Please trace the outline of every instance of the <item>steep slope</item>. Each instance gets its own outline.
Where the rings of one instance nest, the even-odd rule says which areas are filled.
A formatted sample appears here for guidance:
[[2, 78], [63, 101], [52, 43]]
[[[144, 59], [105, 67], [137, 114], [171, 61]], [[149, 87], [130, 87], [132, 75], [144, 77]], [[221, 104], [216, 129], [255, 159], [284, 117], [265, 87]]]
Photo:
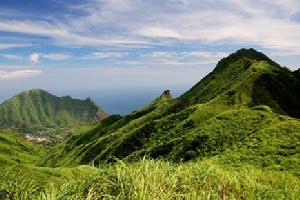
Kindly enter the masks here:
[[106, 117], [106, 115], [99, 106], [94, 103], [91, 99], [81, 100], [73, 99], [69, 96], [63, 97], [57, 97], [43, 90], [36, 89], [34, 90], [26, 91], [6, 101], [0, 105], [0, 126], [3, 128], [13, 127], [27, 130], [29, 129], [33, 129], [49, 127], [72, 127], [88, 123], [88, 122]]
[[0, 132], [0, 167], [2, 168], [6, 166], [11, 166], [17, 164], [31, 164], [37, 162], [44, 153], [44, 150], [40, 147], [32, 144], [23, 139], [20, 138], [10, 133], [6, 133]]
[[241, 80], [248, 78], [248, 76], [245, 76], [248, 70], [251, 66], [253, 62], [258, 61], [263, 61], [272, 63], [274, 66], [278, 66], [274, 62], [270, 61], [270, 59], [264, 55], [258, 52], [253, 49], [242, 49], [238, 51], [219, 61], [215, 69], [209, 74], [205, 77], [193, 87], [178, 99], [187, 103], [205, 103], [215, 98], [234, 87], [237, 83], [241, 85]]
[[[74, 135], [64, 143], [54, 149], [45, 159], [44, 164], [49, 165], [71, 165], [92, 163], [96, 164], [115, 160], [116, 158], [132, 160], [147, 155], [154, 158], [163, 158], [176, 161], [184, 161], [195, 159], [213, 158], [233, 164], [244, 162], [259, 166], [284, 170], [290, 170], [296, 173], [299, 169], [300, 151], [299, 147], [300, 137], [300, 120], [294, 117], [299, 116], [298, 104], [300, 100], [299, 95], [299, 81], [297, 72], [293, 73], [277, 64], [264, 55], [252, 49], [242, 49], [219, 62], [215, 70], [197, 84], [190, 90], [177, 99], [173, 99], [166, 91], [163, 95], [144, 108], [122, 118], [116, 117], [107, 118], [107, 122], [101, 122], [90, 130]], [[281, 90], [285, 95], [279, 93]], [[276, 86], [275, 90], [272, 86]]]
[[185, 105], [188, 104], [206, 103], [213, 99], [218, 97], [224, 103], [231, 105], [235, 105], [251, 107], [263, 104], [271, 107], [276, 112], [300, 118], [300, 88], [299, 86], [300, 82], [298, 73], [289, 71], [287, 68], [283, 68], [263, 54], [252, 49], [242, 49], [221, 60], [217, 65], [213, 72], [207, 76], [178, 99]]

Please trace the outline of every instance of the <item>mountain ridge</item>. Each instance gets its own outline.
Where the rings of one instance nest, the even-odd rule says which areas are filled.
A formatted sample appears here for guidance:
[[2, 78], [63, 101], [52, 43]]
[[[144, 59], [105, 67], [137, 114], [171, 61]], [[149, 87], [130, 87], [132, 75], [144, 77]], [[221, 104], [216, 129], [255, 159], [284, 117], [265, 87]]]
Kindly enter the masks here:
[[[298, 168], [300, 153], [296, 147], [299, 142], [300, 135], [300, 121], [297, 117], [298, 110], [291, 112], [292, 107], [297, 105], [288, 103], [300, 102], [298, 94], [299, 87], [295, 73], [283, 68], [263, 54], [252, 50], [240, 50], [219, 62], [215, 70], [203, 79], [188, 91], [176, 99], [170, 98], [158, 98], [143, 108], [123, 117], [108, 118], [109, 123], [100, 122], [89, 130], [74, 135], [52, 150], [41, 165], [62, 166], [69, 166], [92, 163], [96, 165], [107, 162], [112, 162], [117, 159], [134, 160], [147, 156], [154, 158], [161, 158], [178, 162], [199, 159], [212, 158], [233, 164], [240, 162], [273, 169], [278, 168], [296, 173]], [[280, 87], [274, 91], [269, 88], [273, 85]], [[291, 101], [285, 102], [286, 97], [293, 97]], [[276, 91], [283, 91], [285, 95], [278, 95]]]
[[34, 89], [22, 92], [7, 100], [0, 104], [0, 122], [2, 128], [8, 128], [12, 127], [24, 129], [31, 129], [49, 127], [49, 128], [58, 127], [71, 127], [85, 124], [95, 120], [107, 117], [107, 114], [103, 111], [101, 107], [96, 104], [89, 98], [84, 100], [74, 99], [69, 96], [58, 97], [42, 89]]
[[[269, 106], [277, 112], [282, 114], [286, 113], [291, 116], [300, 117], [300, 108], [298, 104], [300, 101], [300, 79], [297, 78], [297, 73], [282, 67], [277, 63], [273, 61], [268, 57], [261, 53], [253, 49], [241, 49], [218, 62], [216, 68], [188, 91], [179, 97], [179, 101], [190, 104], [205, 103], [221, 95], [228, 96], [224, 98], [230, 99], [237, 104], [239, 100], [241, 105], [245, 104], [248, 107], [264, 104]], [[273, 95], [271, 99], [275, 100], [271, 102], [266, 101], [262, 102], [262, 99], [268, 100], [268, 96]], [[274, 91], [274, 87], [281, 88], [277, 91]], [[263, 97], [257, 100], [257, 96]], [[285, 95], [281, 95], [284, 91]]]

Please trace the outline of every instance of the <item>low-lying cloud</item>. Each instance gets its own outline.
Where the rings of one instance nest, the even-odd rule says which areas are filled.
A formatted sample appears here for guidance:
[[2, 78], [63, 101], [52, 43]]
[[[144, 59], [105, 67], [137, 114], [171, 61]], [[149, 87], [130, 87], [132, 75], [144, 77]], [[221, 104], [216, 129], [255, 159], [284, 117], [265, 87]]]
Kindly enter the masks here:
[[32, 53], [29, 57], [29, 61], [34, 64], [38, 64], [42, 58], [49, 60], [59, 61], [64, 60], [66, 60], [72, 58], [72, 55], [71, 54], [59, 53], [51, 53], [47, 54], [43, 53]]
[[18, 79], [25, 78], [42, 74], [42, 70], [25, 69], [21, 69], [23, 70], [0, 70], [0, 80], [13, 80]]

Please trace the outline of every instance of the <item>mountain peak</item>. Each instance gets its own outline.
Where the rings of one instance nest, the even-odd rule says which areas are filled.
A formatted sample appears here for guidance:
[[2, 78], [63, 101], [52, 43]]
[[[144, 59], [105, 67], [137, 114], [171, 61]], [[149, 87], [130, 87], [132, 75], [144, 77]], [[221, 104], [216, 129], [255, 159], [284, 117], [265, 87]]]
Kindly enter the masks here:
[[287, 114], [294, 117], [300, 117], [300, 105], [299, 107], [300, 95], [299, 91], [300, 83], [300, 71], [292, 72], [273, 61], [265, 55], [253, 49], [241, 49], [236, 52], [221, 60], [212, 72], [179, 98], [183, 105], [186, 105], [206, 103], [214, 99], [227, 105], [244, 106], [249, 106], [266, 105], [270, 107], [275, 111], [282, 114]]
[[50, 93], [44, 90], [37, 88], [33, 88], [35, 89], [28, 90], [21, 93], [22, 95], [22, 93], [35, 94], [42, 94], [42, 93], [46, 94], [50, 94]]
[[235, 62], [239, 60], [243, 60], [247, 63], [249, 64], [254, 61], [265, 61], [271, 64], [271, 65], [278, 66], [276, 67], [281, 66], [275, 62], [263, 53], [256, 50], [252, 48], [246, 49], [247, 48], [243, 48], [236, 51], [236, 52], [231, 54], [227, 57], [226, 57], [219, 61], [216, 67], [216, 70], [219, 70], [218, 69], [228, 65], [230, 63], [231, 63]]
[[28, 90], [28, 92], [32, 92], [41, 93], [50, 93], [48, 91], [38, 88], [33, 88], [35, 89]]
[[254, 59], [259, 60], [269, 60], [269, 58], [263, 53], [258, 51], [253, 48], [242, 48], [236, 51], [237, 52], [230, 54], [232, 55], [243, 56]]
[[29, 128], [52, 127], [74, 127], [83, 124], [87, 124], [92, 121], [105, 118], [107, 115], [101, 108], [101, 107], [91, 100], [86, 100], [74, 99], [70, 96], [58, 97], [42, 89], [33, 89], [21, 93], [6, 101], [0, 105], [0, 126], [5, 127]]
[[172, 99], [172, 96], [170, 90], [166, 90], [161, 94], [160, 99]]
[[[64, 144], [66, 151], [57, 150], [46, 160], [53, 160], [54, 165], [72, 165], [76, 163], [81, 164], [109, 162], [114, 158], [132, 160], [146, 155], [155, 159], [160, 158], [174, 159], [176, 161], [184, 161], [212, 156], [221, 155], [231, 147], [235, 153], [245, 152], [245, 158], [254, 153], [264, 160], [256, 147], [261, 146], [264, 152], [266, 145], [258, 145], [254, 146], [252, 144], [276, 141], [268, 147], [279, 151], [273, 154], [278, 156], [286, 146], [277, 142], [284, 138], [289, 137], [286, 141], [290, 141], [293, 146], [293, 138], [299, 133], [300, 125], [299, 120], [279, 115], [277, 113], [293, 116], [300, 116], [300, 94], [297, 86], [299, 82], [289, 70], [272, 65], [266, 56], [252, 49], [242, 49], [228, 57], [235, 58], [228, 62], [228, 58], [215, 70], [182, 96], [176, 99], [172, 99], [169, 89], [165, 91], [149, 105], [126, 116], [121, 120], [108, 125], [100, 123], [96, 128], [86, 133], [76, 135]], [[84, 146], [84, 151], [76, 147]]]
[[238, 50], [234, 53], [232, 54], [242, 55], [252, 57], [250, 56], [255, 57], [267, 57], [266, 55], [261, 52], [259, 52], [256, 50], [252, 48], [246, 49], [248, 48], [242, 48]]

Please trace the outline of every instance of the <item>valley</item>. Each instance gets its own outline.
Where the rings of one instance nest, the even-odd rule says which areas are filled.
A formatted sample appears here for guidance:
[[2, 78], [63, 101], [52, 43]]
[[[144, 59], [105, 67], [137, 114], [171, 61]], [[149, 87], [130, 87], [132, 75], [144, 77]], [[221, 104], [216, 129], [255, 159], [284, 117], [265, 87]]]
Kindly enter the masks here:
[[50, 144], [63, 139], [70, 135], [73, 128], [88, 125], [94, 121], [99, 119], [103, 119], [108, 116], [102, 109], [89, 98], [83, 100], [73, 99], [69, 96], [59, 97], [51, 94], [46, 91], [38, 89], [35, 89], [23, 92], [0, 104], [0, 129], [7, 129], [10, 131], [18, 133], [33, 141]]

